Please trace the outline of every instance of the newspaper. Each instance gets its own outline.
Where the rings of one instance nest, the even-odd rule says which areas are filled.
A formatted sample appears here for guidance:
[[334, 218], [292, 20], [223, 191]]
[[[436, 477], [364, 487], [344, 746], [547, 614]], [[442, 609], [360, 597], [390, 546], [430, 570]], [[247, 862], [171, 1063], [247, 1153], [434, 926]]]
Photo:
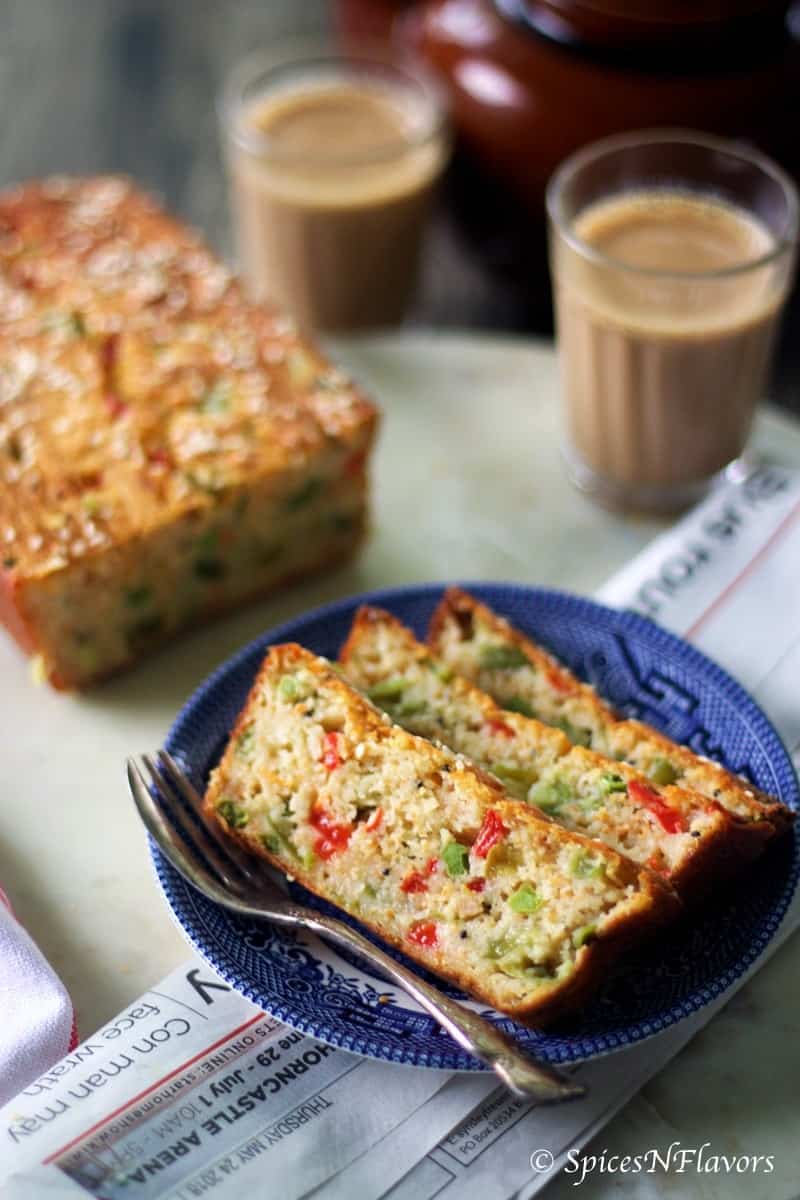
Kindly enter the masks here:
[[[641, 1045], [572, 1069], [588, 1088], [584, 1100], [550, 1109], [515, 1100], [486, 1073], [453, 1074], [370, 1061], [322, 1044], [279, 1023], [230, 989], [197, 957], [168, 976], [0, 1110], [0, 1183], [5, 1197], [174, 1198], [260, 1196], [410, 1200], [505, 1200], [535, 1196], [565, 1163], [567, 1153], [581, 1147], [723, 1006], [744, 980], [700, 1013]], [[800, 596], [800, 474], [764, 465], [743, 482], [728, 484], [652, 545], [600, 591], [600, 599], [639, 611], [689, 638], [730, 669], [762, 703], [800, 764], [800, 710], [793, 702], [793, 683], [800, 671], [800, 631], [789, 595]], [[749, 974], [800, 924], [800, 901], [795, 901], [772, 945]]]

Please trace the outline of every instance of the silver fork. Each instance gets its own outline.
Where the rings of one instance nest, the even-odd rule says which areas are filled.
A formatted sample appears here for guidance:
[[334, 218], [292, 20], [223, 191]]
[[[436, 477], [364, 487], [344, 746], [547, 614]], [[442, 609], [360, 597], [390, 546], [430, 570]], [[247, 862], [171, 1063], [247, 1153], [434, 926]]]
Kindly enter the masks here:
[[155, 759], [143, 754], [140, 760], [153, 785], [151, 790], [137, 761], [131, 757], [127, 763], [129, 784], [140, 816], [161, 851], [186, 880], [213, 901], [241, 915], [265, 919], [283, 925], [302, 927], [354, 951], [375, 965], [415, 999], [463, 1049], [489, 1066], [515, 1095], [547, 1104], [578, 1098], [585, 1093], [585, 1088], [547, 1065], [534, 1061], [485, 1019], [433, 987], [345, 923], [293, 902], [277, 885], [267, 864], [247, 853], [223, 834], [214, 821], [205, 819], [200, 795], [169, 753], [159, 751]]

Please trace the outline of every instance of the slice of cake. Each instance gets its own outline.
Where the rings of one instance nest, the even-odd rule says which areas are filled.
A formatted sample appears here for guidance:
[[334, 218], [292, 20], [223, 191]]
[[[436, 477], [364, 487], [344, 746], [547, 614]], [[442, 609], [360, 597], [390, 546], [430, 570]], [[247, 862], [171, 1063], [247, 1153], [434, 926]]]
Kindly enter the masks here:
[[346, 377], [298, 337], [287, 318], [246, 302], [239, 284], [196, 236], [123, 179], [36, 182], [0, 195], [0, 618], [55, 686], [78, 687], [116, 670], [182, 629], [316, 569], [339, 562], [354, 552], [365, 532], [367, 464], [377, 412]]
[[[443, 664], [392, 615], [376, 608], [361, 608], [340, 656], [348, 679], [413, 733], [440, 740], [494, 775], [511, 794], [566, 827], [598, 840], [661, 874], [685, 896], [707, 889], [715, 879], [756, 856], [764, 844], [763, 830], [756, 824], [735, 818], [697, 793], [646, 778], [629, 766], [570, 743], [563, 732], [519, 713], [503, 711], [488, 695]], [[582, 854], [575, 859], [576, 871], [587, 869]]]
[[610, 705], [600, 698], [594, 688], [581, 682], [551, 655], [486, 606], [458, 588], [448, 589], [432, 620], [429, 641], [432, 652], [455, 671], [476, 683], [504, 708], [520, 712], [563, 730], [573, 744], [587, 746], [611, 758], [626, 762], [660, 785], [677, 784], [700, 794], [735, 817], [758, 827], [765, 839], [788, 828], [795, 818], [791, 810], [718, 764], [674, 742], [650, 726], [635, 720], [620, 720]]
[[[674, 914], [680, 904], [654, 873], [642, 870], [610, 849], [547, 822], [507, 796], [499, 783], [461, 758], [399, 728], [339, 676], [327, 662], [292, 644], [270, 649], [218, 768], [213, 772], [204, 802], [231, 836], [359, 920], [384, 939], [493, 1006], [534, 1025], [562, 1014], [602, 981], [607, 963], [625, 946]], [[588, 869], [576, 872], [573, 864], [583, 854]]]

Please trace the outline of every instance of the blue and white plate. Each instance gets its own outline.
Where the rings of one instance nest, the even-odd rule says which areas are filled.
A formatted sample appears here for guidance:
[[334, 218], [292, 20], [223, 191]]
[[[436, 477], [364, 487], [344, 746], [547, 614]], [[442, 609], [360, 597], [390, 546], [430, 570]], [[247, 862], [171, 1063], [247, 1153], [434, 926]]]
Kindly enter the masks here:
[[[767, 718], [737, 683], [695, 649], [642, 618], [559, 592], [520, 585], [467, 585], [472, 592], [544, 644], [624, 712], [650, 722], [675, 739], [721, 761], [794, 808], [800, 808], [797, 780], [787, 753]], [[399, 1063], [455, 1070], [481, 1069], [430, 1018], [366, 964], [306, 934], [238, 918], [210, 902], [188, 885], [154, 849], [155, 868], [167, 901], [191, 943], [226, 981], [273, 1016], [316, 1038], [354, 1052]], [[794, 893], [800, 871], [800, 838], [797, 833], [772, 846], [755, 866], [696, 913], [659, 937], [658, 944], [639, 948], [621, 961], [599, 994], [581, 1013], [544, 1032], [533, 1031], [471, 1002], [540, 1058], [556, 1063], [578, 1062], [634, 1044], [680, 1021], [715, 999], [755, 961], [774, 935]], [[365, 594], [309, 613], [262, 636], [218, 669], [187, 703], [170, 732], [165, 747], [182, 760], [200, 787], [219, 757], [269, 643], [295, 641], [334, 660], [359, 603], [384, 605], [422, 636], [443, 589], [437, 584]], [[320, 904], [296, 887], [303, 899]]]

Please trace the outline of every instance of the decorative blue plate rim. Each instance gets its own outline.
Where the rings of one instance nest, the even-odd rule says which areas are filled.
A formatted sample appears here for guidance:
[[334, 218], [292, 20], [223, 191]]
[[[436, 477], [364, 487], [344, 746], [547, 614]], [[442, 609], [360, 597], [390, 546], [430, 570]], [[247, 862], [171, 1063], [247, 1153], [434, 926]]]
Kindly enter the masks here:
[[[150, 844], [157, 878], [174, 919], [202, 958], [235, 989], [276, 1018], [306, 1034], [349, 1051], [397, 1063], [453, 1070], [483, 1069], [425, 1016], [409, 1005], [405, 996], [357, 961], [306, 935], [234, 919], [191, 888]], [[540, 1058], [556, 1063], [577, 1063], [633, 1045], [692, 1015], [718, 997], [758, 959], [777, 931], [800, 879], [800, 831], [796, 830], [747, 873], [748, 897], [727, 895], [712, 915], [692, 915], [701, 927], [693, 933], [688, 918], [665, 938], [667, 948], [634, 950], [623, 962], [618, 989], [625, 1002], [613, 998], [616, 979], [579, 1018], [544, 1031], [530, 1030], [504, 1016], [471, 1003]], [[554, 612], [558, 614], [556, 638], [566, 624], [600, 649], [577, 662], [571, 645], [550, 646], [585, 676], [608, 670], [605, 689], [623, 708], [665, 727], [673, 718], [686, 730], [693, 704], [723, 726], [713, 729], [698, 726], [693, 736], [726, 742], [725, 722], [716, 709], [737, 720], [754, 759], [745, 763], [760, 785], [800, 811], [800, 794], [793, 766], [781, 739], [758, 705], [733, 678], [694, 647], [636, 613], [613, 609], [562, 591], [519, 584], [478, 581], [458, 584], [539, 636]], [[218, 718], [227, 696], [232, 721], [269, 643], [304, 640], [305, 632], [340, 628], [334, 643], [319, 651], [332, 657], [355, 609], [361, 604], [382, 605], [413, 625], [408, 610], [431, 613], [448, 581], [374, 590], [315, 608], [264, 633], [238, 651], [208, 677], [181, 708], [164, 745], [194, 771], [198, 783], [225, 741], [217, 729], [210, 755], [206, 727]], [[682, 676], [703, 682], [703, 697], [689, 696]], [[198, 772], [198, 722], [206, 741], [203, 766]], [[607, 650], [618, 651], [622, 657], [609, 664]], [[671, 990], [662, 1002], [657, 999], [659, 986]], [[739, 909], [746, 928], [737, 937]], [[632, 1004], [631, 1019], [619, 1010]], [[693, 971], [699, 978], [680, 986]]]

